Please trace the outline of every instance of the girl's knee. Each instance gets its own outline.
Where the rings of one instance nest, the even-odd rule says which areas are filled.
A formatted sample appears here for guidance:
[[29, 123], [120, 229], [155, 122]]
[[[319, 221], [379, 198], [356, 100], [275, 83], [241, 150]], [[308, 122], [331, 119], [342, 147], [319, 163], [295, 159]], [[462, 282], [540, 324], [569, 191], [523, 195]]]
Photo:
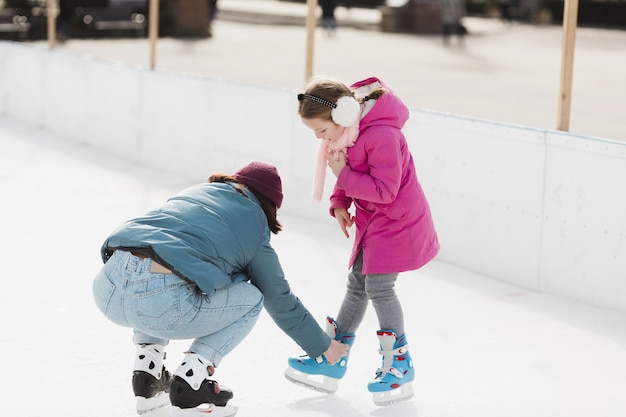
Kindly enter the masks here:
[[391, 297], [395, 297], [395, 286], [396, 276], [392, 275], [374, 275], [372, 276], [368, 276], [365, 282], [365, 289], [368, 299], [375, 301], [381, 299], [386, 299]]

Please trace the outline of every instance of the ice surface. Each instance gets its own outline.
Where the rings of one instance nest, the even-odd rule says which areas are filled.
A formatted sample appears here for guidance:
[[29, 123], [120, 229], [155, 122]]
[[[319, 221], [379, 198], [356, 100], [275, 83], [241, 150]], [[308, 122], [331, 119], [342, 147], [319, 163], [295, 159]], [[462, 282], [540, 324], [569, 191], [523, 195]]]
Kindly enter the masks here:
[[[282, 377], [288, 356], [301, 355], [300, 348], [280, 331], [265, 312], [248, 338], [217, 368], [216, 379], [234, 390], [238, 416], [277, 417], [379, 416], [462, 417], [626, 417], [626, 314], [576, 303], [563, 298], [526, 291], [436, 260], [420, 271], [401, 274], [397, 287], [404, 307], [409, 342], [416, 367], [415, 397], [409, 402], [381, 408], [374, 405], [366, 387], [380, 363], [375, 334], [377, 323], [371, 307], [358, 333], [350, 361], [350, 368], [336, 395], [325, 395], [290, 384]], [[130, 330], [110, 324], [97, 310], [91, 296], [91, 280], [101, 266], [99, 248], [106, 234], [129, 217], [142, 214], [181, 188], [204, 180], [209, 171], [191, 179], [172, 176], [166, 170], [135, 166], [97, 150], [10, 119], [0, 118], [1, 264], [4, 274], [0, 281], [2, 333], [0, 337], [1, 390], [4, 401], [3, 416], [94, 417], [126, 417], [136, 415], [130, 383], [134, 351]], [[293, 289], [322, 324], [326, 315], [336, 315], [343, 293], [350, 245], [330, 218], [327, 224], [313, 223], [288, 214], [280, 217], [286, 230], [272, 239]], [[169, 345], [167, 366], [174, 370], [189, 342], [179, 340]]]

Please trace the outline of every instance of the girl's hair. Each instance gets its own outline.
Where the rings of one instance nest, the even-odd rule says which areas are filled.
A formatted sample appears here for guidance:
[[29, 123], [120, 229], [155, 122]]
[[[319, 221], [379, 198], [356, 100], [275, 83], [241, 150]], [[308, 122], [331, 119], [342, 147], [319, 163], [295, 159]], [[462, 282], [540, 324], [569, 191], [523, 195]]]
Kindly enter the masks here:
[[[308, 86], [304, 93], [315, 96], [331, 102], [336, 103], [338, 99], [344, 96], [354, 97], [354, 93], [350, 87], [339, 81], [331, 79], [314, 79]], [[333, 110], [331, 107], [313, 100], [304, 99], [299, 101], [298, 113], [302, 119], [319, 119], [332, 121], [331, 111]], [[370, 100], [376, 100], [388, 91], [384, 87], [379, 87], [371, 91], [366, 97], [356, 100], [360, 103]]]
[[[260, 205], [266, 217], [270, 231], [275, 234], [276, 234], [282, 230], [282, 226], [277, 218], [277, 208], [275, 203], [274, 203], [268, 198], [249, 187], [246, 188], [255, 196], [260, 203]], [[211, 183], [215, 182], [220, 183], [235, 183], [237, 184], [235, 188], [240, 194], [247, 198], [247, 197], [243, 190], [246, 186], [238, 181], [230, 175], [220, 174], [214, 174], [209, 177], [208, 182]]]

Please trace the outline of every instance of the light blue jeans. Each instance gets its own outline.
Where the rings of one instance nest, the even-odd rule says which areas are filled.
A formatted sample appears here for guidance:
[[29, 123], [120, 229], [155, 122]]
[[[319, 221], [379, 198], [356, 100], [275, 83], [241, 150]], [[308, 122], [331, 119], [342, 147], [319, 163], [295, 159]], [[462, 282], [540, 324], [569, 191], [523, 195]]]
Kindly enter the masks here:
[[170, 340], [195, 339], [188, 350], [209, 359], [217, 367], [224, 356], [236, 347], [252, 329], [257, 320], [263, 305], [263, 295], [255, 286], [247, 282], [241, 282], [217, 291], [210, 297], [200, 292], [194, 284], [183, 279], [174, 274], [167, 274], [150, 272], [151, 259], [137, 257], [128, 252], [118, 250], [113, 254], [93, 281], [93, 291], [96, 304], [106, 317], [118, 325], [134, 328], [133, 340], [135, 344], [156, 344], [167, 345]]

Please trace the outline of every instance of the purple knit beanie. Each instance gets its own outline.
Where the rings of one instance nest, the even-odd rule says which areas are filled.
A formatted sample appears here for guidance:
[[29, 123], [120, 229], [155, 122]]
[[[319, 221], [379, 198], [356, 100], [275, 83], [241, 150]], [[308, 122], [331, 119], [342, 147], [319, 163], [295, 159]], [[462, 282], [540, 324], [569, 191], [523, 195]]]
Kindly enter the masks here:
[[238, 181], [242, 183], [268, 198], [271, 201], [276, 204], [276, 208], [280, 208], [283, 198], [281, 179], [279, 175], [276, 167], [262, 162], [253, 162], [237, 171], [233, 176]]

